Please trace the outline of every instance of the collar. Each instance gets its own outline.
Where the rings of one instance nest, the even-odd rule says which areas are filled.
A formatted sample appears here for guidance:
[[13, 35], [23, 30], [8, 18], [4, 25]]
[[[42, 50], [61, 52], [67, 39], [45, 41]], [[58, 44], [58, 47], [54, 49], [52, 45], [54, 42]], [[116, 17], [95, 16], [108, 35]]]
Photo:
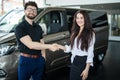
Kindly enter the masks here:
[[36, 27], [36, 23], [33, 21], [32, 25], [30, 24], [29, 23], [26, 19], [25, 21], [24, 21], [26, 25], [33, 27]]

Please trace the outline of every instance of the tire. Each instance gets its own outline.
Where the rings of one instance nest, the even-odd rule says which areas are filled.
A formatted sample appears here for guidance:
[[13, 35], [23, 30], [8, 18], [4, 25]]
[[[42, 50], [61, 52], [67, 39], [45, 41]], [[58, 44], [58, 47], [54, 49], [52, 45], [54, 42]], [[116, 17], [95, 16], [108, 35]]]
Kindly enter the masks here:
[[105, 52], [101, 52], [103, 53], [99, 53], [95, 56], [94, 61], [95, 64], [99, 64], [103, 62], [101, 61], [103, 61], [105, 56]]

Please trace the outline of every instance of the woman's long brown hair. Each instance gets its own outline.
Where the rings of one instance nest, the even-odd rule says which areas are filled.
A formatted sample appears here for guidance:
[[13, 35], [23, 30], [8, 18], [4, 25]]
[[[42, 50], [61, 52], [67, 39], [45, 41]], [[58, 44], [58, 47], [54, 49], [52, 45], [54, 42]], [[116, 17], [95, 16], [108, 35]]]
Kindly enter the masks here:
[[[85, 50], [88, 51], [88, 48], [90, 44], [90, 42], [92, 38], [94, 30], [93, 30], [92, 26], [88, 13], [84, 10], [79, 10], [74, 14], [73, 25], [72, 26], [70, 40], [71, 44], [71, 48], [73, 48], [75, 38], [78, 36], [77, 41], [77, 48], [79, 48], [79, 43], [81, 40], [81, 48], [80, 46], [81, 50]], [[84, 28], [80, 35], [78, 37], [79, 30], [80, 32], [80, 27], [78, 26], [76, 22], [76, 18], [78, 13], [81, 13], [84, 17]]]

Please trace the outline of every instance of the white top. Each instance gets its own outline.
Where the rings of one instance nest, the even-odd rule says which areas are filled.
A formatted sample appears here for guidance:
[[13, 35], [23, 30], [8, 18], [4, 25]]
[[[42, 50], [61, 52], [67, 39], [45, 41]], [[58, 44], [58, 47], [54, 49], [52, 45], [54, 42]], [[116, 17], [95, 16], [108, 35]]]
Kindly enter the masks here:
[[[63, 52], [67, 53], [71, 52], [72, 56], [71, 57], [71, 63], [72, 63], [76, 55], [79, 56], [87, 56], [86, 64], [87, 63], [92, 63], [89, 65], [93, 66], [93, 63], [94, 51], [95, 38], [95, 34], [94, 34], [92, 39], [91, 40], [90, 45], [88, 49], [88, 51], [84, 51], [86, 50], [82, 51], [80, 47], [78, 50], [77, 45], [77, 38], [75, 38], [73, 48], [72, 50], [70, 45], [68, 46], [69, 45], [65, 45], [66, 49], [67, 50]], [[81, 42], [80, 40], [79, 47], [81, 46]]]

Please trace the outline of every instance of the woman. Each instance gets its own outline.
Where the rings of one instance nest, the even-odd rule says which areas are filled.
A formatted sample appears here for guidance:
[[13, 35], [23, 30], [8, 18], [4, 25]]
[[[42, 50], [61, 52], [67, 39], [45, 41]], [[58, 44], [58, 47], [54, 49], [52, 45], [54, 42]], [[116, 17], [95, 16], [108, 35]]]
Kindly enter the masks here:
[[71, 34], [70, 39], [71, 45], [68, 46], [68, 45], [63, 46], [59, 45], [58, 46], [59, 48], [65, 50], [63, 51], [67, 53], [70, 52], [72, 53], [71, 60], [72, 65], [71, 63], [70, 78], [70, 80], [85, 80], [87, 79], [90, 67], [91, 66], [93, 66], [94, 48], [95, 38], [95, 34], [91, 24], [89, 16], [86, 11], [82, 10], [80, 10], [76, 12], [74, 16], [73, 23], [71, 31]]

